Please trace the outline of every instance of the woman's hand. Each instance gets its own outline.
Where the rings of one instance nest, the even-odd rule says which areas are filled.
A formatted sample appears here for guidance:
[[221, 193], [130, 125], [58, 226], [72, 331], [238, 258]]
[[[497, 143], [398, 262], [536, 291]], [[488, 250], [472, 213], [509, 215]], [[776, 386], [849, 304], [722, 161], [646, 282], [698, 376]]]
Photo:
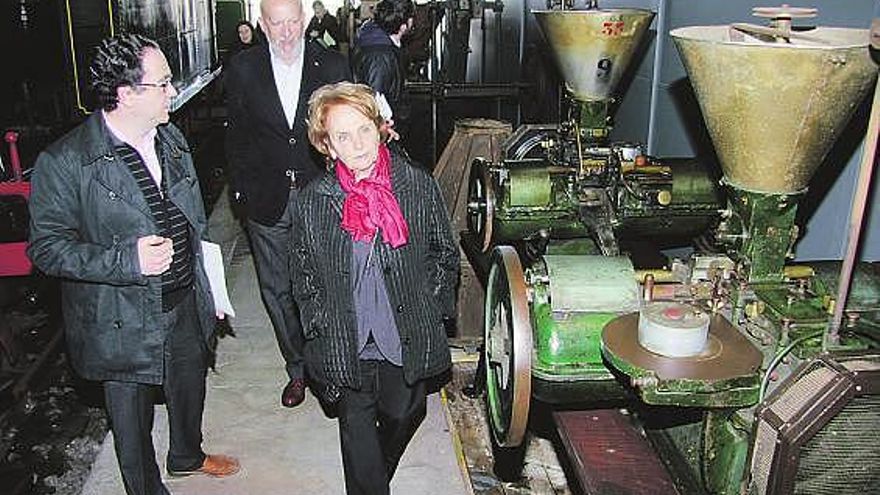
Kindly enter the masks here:
[[400, 135], [393, 129], [394, 123], [393, 119], [389, 119], [384, 122], [380, 128], [380, 133], [387, 133], [388, 141], [400, 141]]

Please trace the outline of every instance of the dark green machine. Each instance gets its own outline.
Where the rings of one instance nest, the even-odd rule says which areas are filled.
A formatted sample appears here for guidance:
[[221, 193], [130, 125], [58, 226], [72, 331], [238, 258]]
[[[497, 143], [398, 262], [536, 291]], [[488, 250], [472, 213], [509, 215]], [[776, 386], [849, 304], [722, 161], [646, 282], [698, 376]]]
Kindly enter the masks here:
[[499, 164], [477, 159], [471, 166], [470, 177], [468, 226], [481, 250], [486, 251], [490, 246], [523, 240], [591, 238], [593, 242], [586, 247], [606, 255], [618, 255], [621, 241], [630, 245], [646, 240], [668, 244], [687, 242], [704, 231], [716, 221], [722, 205], [714, 180], [705, 166], [692, 159], [658, 159], [644, 154], [641, 144], [609, 141], [613, 92], [652, 20], [653, 12], [633, 9], [613, 9], [585, 11], [538, 11], [534, 13], [566, 77], [568, 118], [559, 125], [523, 125], [504, 142], [504, 158]]
[[[640, 144], [609, 141], [613, 92], [653, 18], [653, 12], [631, 9], [570, 11], [540, 11], [534, 13], [566, 77], [568, 118], [559, 125], [523, 125], [503, 143], [501, 161], [475, 160], [470, 169], [467, 222], [470, 235], [463, 237], [470, 258], [493, 268], [488, 275], [485, 347], [489, 381], [503, 384], [486, 388], [499, 445], [517, 445], [525, 430], [524, 417], [511, 410], [513, 403], [528, 410], [529, 395], [550, 403], [565, 403], [581, 397], [622, 398], [625, 392], [605, 364], [601, 350], [601, 330], [613, 317], [639, 309], [640, 293], [633, 263], [622, 253], [648, 245], [652, 248], [686, 245], [717, 222], [724, 203], [710, 171], [696, 160], [647, 157]], [[511, 337], [503, 328], [508, 322], [515, 328], [534, 328], [534, 335], [519, 353], [510, 351]], [[511, 383], [529, 383], [529, 392], [516, 391], [518, 399], [511, 399]], [[528, 307], [508, 306], [511, 299], [529, 300]], [[506, 431], [513, 422], [518, 432]]]
[[[635, 45], [651, 14], [634, 10], [551, 11], [535, 13], [566, 78], [573, 111], [563, 124], [522, 127], [508, 139], [504, 161], [477, 161], [472, 165], [469, 205], [470, 252], [489, 261], [484, 323], [487, 406], [493, 438], [500, 448], [518, 448], [524, 441], [531, 399], [563, 405], [625, 401], [642, 423], [684, 493], [880, 493], [880, 278], [873, 267], [857, 272], [852, 298], [836, 303], [836, 281], [825, 266], [790, 266], [785, 263], [797, 237], [795, 211], [813, 173], [876, 78], [877, 68], [868, 55], [868, 31], [831, 28], [792, 31], [789, 20], [801, 11], [785, 7], [760, 13], [774, 17], [772, 25], [695, 26], [671, 32], [689, 75], [722, 166], [726, 206], [722, 207], [709, 172], [682, 162], [645, 157], [637, 145], [608, 142], [596, 109], [607, 108], [615, 80], [609, 79], [597, 94], [585, 80], [603, 75], [602, 68], [625, 65], [629, 51], [615, 38], [630, 36], [630, 47]], [[640, 312], [660, 301], [681, 303], [711, 316], [705, 348], [698, 354], [679, 358], [648, 351], [639, 341]], [[625, 251], [646, 239], [662, 244], [698, 235], [717, 222], [716, 238], [727, 247], [723, 253], [693, 255], [662, 270], [636, 270]], [[845, 304], [845, 322], [833, 333], [835, 304]], [[616, 59], [608, 43], [624, 54]]]

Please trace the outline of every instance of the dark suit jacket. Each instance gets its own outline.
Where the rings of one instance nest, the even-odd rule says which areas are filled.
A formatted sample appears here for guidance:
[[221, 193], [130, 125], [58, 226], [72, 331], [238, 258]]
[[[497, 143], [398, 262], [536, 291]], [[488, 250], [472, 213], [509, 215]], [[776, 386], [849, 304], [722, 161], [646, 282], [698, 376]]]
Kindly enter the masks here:
[[303, 73], [296, 118], [292, 129], [288, 125], [274, 80], [268, 45], [263, 45], [242, 51], [231, 59], [224, 77], [227, 94], [228, 118], [226, 145], [227, 157], [230, 167], [230, 180], [233, 190], [244, 195], [247, 213], [250, 219], [266, 225], [277, 223], [285, 208], [290, 186], [290, 174], [295, 173], [297, 184], [302, 185], [321, 174], [323, 161], [308, 143], [305, 120], [308, 113], [308, 100], [313, 91], [322, 85], [349, 79], [349, 67], [342, 55], [313, 43], [305, 43]]

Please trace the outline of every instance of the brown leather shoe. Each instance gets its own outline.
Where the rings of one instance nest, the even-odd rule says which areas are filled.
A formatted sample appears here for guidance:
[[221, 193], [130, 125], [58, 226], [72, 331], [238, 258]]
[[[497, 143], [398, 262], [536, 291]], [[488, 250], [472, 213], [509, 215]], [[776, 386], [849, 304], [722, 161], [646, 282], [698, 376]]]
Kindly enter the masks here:
[[294, 378], [289, 381], [282, 391], [281, 398], [281, 403], [284, 407], [291, 408], [296, 407], [304, 401], [305, 397], [305, 390], [306, 386], [303, 378]]
[[202, 464], [198, 469], [192, 470], [177, 471], [168, 469], [169, 475], [178, 477], [183, 476], [187, 476], [197, 474], [203, 474], [214, 477], [223, 477], [232, 475], [236, 473], [240, 470], [240, 466], [239, 461], [235, 458], [230, 456], [215, 454], [206, 456]]

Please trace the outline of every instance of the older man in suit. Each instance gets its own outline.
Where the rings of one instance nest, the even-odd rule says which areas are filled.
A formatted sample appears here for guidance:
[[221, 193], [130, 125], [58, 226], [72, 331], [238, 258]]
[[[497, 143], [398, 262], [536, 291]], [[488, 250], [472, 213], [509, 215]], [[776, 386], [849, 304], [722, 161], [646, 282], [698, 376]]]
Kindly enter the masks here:
[[243, 202], [252, 249], [263, 300], [273, 326], [289, 379], [281, 394], [282, 406], [294, 407], [304, 400], [303, 338], [299, 315], [292, 295], [288, 266], [288, 242], [293, 214], [293, 202], [300, 188], [320, 174], [322, 161], [309, 145], [305, 122], [309, 95], [320, 86], [350, 78], [348, 64], [343, 56], [314, 43], [304, 43], [304, 14], [301, 0], [262, 0], [260, 23], [270, 43], [246, 50], [235, 56], [228, 65], [225, 78], [228, 104], [227, 155], [231, 171], [231, 185], [237, 199]]

